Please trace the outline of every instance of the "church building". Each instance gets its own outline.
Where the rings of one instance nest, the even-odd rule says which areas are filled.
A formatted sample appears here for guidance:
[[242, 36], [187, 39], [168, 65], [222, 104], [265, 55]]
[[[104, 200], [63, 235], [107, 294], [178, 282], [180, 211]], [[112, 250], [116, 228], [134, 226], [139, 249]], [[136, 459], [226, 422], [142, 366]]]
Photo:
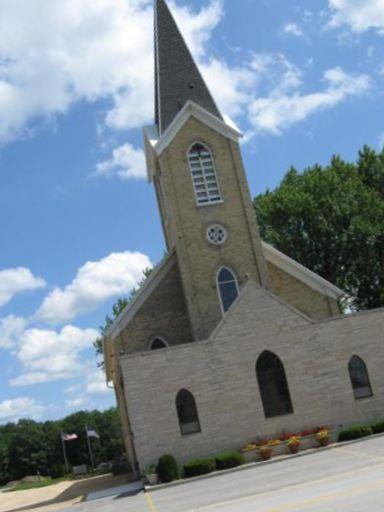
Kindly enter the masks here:
[[334, 428], [384, 418], [384, 309], [346, 315], [341, 314], [339, 304], [343, 291], [261, 240], [243, 165], [239, 141], [242, 136], [238, 129], [218, 108], [164, 0], [155, 0], [155, 125], [144, 128], [144, 141], [149, 180], [155, 188], [167, 249], [165, 258], [152, 272], [134, 298], [110, 327], [104, 341], [104, 353], [107, 381], [114, 385], [122, 420], [125, 445], [132, 467], [142, 469], [168, 452], [180, 462], [238, 448], [255, 438], [326, 425]]

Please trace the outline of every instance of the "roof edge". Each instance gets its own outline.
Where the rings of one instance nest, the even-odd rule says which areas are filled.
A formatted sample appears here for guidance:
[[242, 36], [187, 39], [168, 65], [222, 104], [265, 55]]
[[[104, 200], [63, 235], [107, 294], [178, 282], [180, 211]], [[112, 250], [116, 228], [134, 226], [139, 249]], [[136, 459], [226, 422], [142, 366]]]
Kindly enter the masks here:
[[267, 261], [275, 265], [303, 283], [320, 293], [325, 294], [331, 298], [337, 300], [347, 295], [345, 292], [336, 286], [283, 253], [271, 245], [263, 241], [262, 244], [264, 255]]
[[239, 138], [243, 137], [242, 132], [237, 129], [233, 123], [229, 124], [223, 120], [215, 116], [201, 106], [190, 100], [188, 100], [173, 120], [172, 122], [162, 134], [156, 142], [154, 146], [155, 151], [159, 157], [172, 141], [177, 134], [191, 116], [196, 118], [214, 130], [220, 133], [224, 136], [237, 142]]
[[174, 250], [169, 253], [166, 256], [154, 269], [143, 285], [131, 301], [118, 316], [106, 332], [105, 336], [113, 339], [117, 337], [126, 326], [151, 294], [174, 262], [173, 260], [175, 256], [175, 252]]

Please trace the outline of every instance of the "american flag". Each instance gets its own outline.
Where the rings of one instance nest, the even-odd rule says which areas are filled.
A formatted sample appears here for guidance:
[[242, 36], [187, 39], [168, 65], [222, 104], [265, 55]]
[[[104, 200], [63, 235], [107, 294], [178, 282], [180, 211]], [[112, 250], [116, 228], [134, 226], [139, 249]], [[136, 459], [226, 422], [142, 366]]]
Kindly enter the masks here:
[[70, 441], [78, 439], [78, 436], [75, 434], [71, 434], [61, 433], [61, 437], [63, 441]]

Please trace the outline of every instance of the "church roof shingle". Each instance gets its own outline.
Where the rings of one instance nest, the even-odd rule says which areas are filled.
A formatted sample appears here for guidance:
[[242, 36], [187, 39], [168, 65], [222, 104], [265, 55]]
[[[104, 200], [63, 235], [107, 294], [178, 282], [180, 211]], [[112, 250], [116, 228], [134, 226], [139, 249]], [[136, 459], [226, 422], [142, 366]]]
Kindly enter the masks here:
[[166, 0], [155, 0], [155, 118], [160, 136], [164, 132], [184, 105], [190, 100], [196, 103], [221, 120], [222, 116], [190, 52], [165, 1]]

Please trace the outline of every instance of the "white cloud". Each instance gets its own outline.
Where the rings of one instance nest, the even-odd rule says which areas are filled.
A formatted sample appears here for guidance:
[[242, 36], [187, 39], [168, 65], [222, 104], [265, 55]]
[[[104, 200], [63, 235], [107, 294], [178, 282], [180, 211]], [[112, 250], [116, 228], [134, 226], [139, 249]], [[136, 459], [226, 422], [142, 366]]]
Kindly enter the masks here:
[[6, 400], [0, 403], [0, 422], [7, 422], [16, 421], [22, 418], [28, 418], [36, 419], [40, 417], [45, 410], [45, 407], [40, 403], [34, 399], [26, 397], [21, 397], [19, 398]]
[[212, 59], [207, 63], [201, 65], [201, 71], [209, 87], [220, 110], [227, 115], [233, 117], [237, 117], [244, 113], [252, 93], [258, 82], [258, 77], [254, 70], [246, 65], [237, 67], [230, 67], [225, 63], [216, 59]]
[[[277, 134], [293, 124], [304, 120], [316, 112], [334, 107], [349, 98], [363, 94], [369, 90], [371, 83], [370, 78], [365, 75], [349, 75], [339, 68], [329, 69], [324, 74], [324, 80], [327, 85], [323, 91], [303, 94], [297, 86], [292, 86], [292, 91], [288, 95], [286, 84], [282, 89], [279, 85], [266, 97], [257, 99], [250, 105], [249, 114], [250, 121], [256, 132], [266, 132]], [[288, 80], [291, 86], [293, 81]]]
[[[380, 134], [378, 138], [379, 144], [379, 151], [380, 151], [384, 150], [384, 132]], [[1, 339], [0, 341], [0, 347], [1, 345]]]
[[37, 319], [51, 323], [61, 323], [72, 319], [79, 315], [92, 311], [102, 303], [115, 296], [126, 294], [143, 279], [143, 269], [153, 266], [148, 256], [138, 252], [128, 252], [113, 253], [101, 260], [88, 262], [78, 270], [76, 277], [65, 289], [55, 288], [44, 300], [36, 314]]
[[85, 350], [91, 348], [93, 341], [98, 337], [98, 332], [94, 329], [81, 329], [67, 324], [60, 332], [35, 328], [24, 331], [20, 338], [20, 342], [17, 353], [17, 358], [23, 366], [24, 373], [10, 381], [10, 386], [26, 386], [34, 384], [50, 382], [73, 377], [83, 370], [84, 364], [80, 358], [80, 354]]
[[[65, 113], [73, 103], [82, 100], [92, 102], [104, 98], [110, 101], [110, 109], [104, 118], [107, 125], [114, 128], [130, 128], [140, 126], [152, 118], [153, 76], [153, 0], [63, 0], [56, 2], [49, 0], [14, 0], [2, 3], [0, 21], [0, 141], [4, 143], [24, 133], [31, 121]], [[222, 16], [221, 1], [211, 0], [198, 13], [171, 3], [172, 8], [195, 55], [200, 59], [212, 31]]]
[[[34, 276], [28, 268], [21, 267], [6, 269], [0, 271], [0, 307], [3, 306], [13, 298], [17, 294], [27, 291], [43, 288], [46, 284], [42, 278]], [[0, 103], [1, 101], [1, 89], [0, 91]], [[0, 119], [1, 117], [1, 108], [0, 110]], [[0, 120], [0, 127], [1, 125], [1, 118]]]
[[112, 157], [111, 159], [100, 163], [97, 166], [97, 175], [108, 176], [116, 176], [123, 180], [134, 179], [142, 179], [146, 177], [146, 168], [144, 152], [140, 149], [137, 149], [128, 143], [113, 150]]
[[87, 376], [85, 390], [86, 394], [91, 395], [102, 395], [111, 393], [111, 389], [107, 387], [105, 375], [103, 371], [99, 369], [95, 369], [94, 371], [89, 372]]
[[68, 372], [57, 373], [33, 372], [29, 372], [23, 373], [17, 377], [10, 379], [9, 384], [12, 387], [21, 387], [30, 386], [38, 384], [48, 383], [58, 381], [64, 379], [70, 378], [73, 374], [72, 369]]
[[269, 54], [260, 54], [254, 55], [252, 60], [249, 65], [250, 67], [259, 78], [259, 87], [278, 94], [286, 93], [299, 87], [302, 83], [302, 71], [295, 65], [286, 58], [284, 54], [278, 53], [276, 54], [273, 53]]
[[16, 345], [18, 341], [25, 329], [28, 322], [23, 318], [12, 315], [7, 316], [7, 317], [0, 319], [0, 348], [10, 349]]
[[82, 374], [83, 378], [79, 378], [76, 385], [72, 385], [65, 389], [65, 393], [69, 396], [65, 403], [68, 408], [74, 409], [78, 409], [85, 406], [90, 407], [97, 401], [101, 399], [114, 399], [114, 393], [112, 389], [107, 386], [104, 371], [91, 364], [85, 364]]
[[384, 2], [381, 0], [328, 0], [332, 13], [331, 21], [329, 24], [330, 27], [338, 27], [343, 25], [347, 25], [355, 32], [360, 33], [370, 29], [376, 29], [380, 34], [384, 35]]
[[82, 396], [80, 397], [66, 400], [65, 403], [66, 407], [72, 409], [78, 409], [86, 405], [87, 405], [88, 401], [86, 397], [84, 396]]
[[289, 22], [285, 24], [283, 28], [283, 32], [288, 35], [296, 36], [297, 37], [301, 37], [304, 35], [302, 30], [296, 23], [292, 22]]

